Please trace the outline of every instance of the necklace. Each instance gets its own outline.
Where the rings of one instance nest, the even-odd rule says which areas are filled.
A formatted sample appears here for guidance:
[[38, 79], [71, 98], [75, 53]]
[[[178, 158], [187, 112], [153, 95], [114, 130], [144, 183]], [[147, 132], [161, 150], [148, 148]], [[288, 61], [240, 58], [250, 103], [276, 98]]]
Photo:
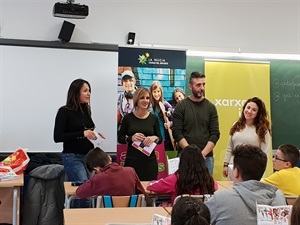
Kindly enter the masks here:
[[136, 110], [135, 109], [134, 114], [135, 116], [141, 119], [143, 119], [147, 117], [148, 117], [149, 111], [145, 111], [144, 113], [144, 111], [140, 113]]

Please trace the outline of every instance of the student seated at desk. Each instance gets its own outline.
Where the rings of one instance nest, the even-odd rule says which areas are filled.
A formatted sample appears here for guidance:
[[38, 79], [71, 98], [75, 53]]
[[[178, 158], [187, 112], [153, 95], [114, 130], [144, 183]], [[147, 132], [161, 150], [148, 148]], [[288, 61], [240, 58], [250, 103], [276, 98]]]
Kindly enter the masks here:
[[172, 208], [171, 219], [171, 225], [209, 225], [210, 223], [210, 218], [211, 218], [209, 209], [207, 207], [204, 203], [193, 197], [188, 196], [186, 197], [181, 197]]
[[86, 166], [89, 171], [95, 173], [90, 179], [83, 184], [79, 186], [75, 193], [78, 198], [87, 198], [93, 196], [103, 195], [120, 196], [124, 196], [136, 194], [145, 194], [145, 191], [134, 169], [130, 167], [122, 167], [116, 163], [112, 163], [111, 157], [105, 152], [101, 149], [97, 147], [97, 148], [90, 150], [86, 156], [85, 161]]
[[286, 205], [285, 195], [277, 188], [271, 185], [259, 182], [265, 171], [267, 163], [267, 156], [259, 147], [248, 144], [243, 145], [239, 145], [234, 148], [232, 152], [233, 156], [233, 167], [232, 176], [234, 184], [233, 189], [220, 190], [214, 193], [214, 196], [204, 203], [207, 205], [211, 213], [211, 225], [231, 225], [236, 224], [257, 225], [256, 204], [261, 204], [275, 206], [279, 206]]
[[196, 195], [201, 194], [214, 194], [218, 187], [218, 185], [210, 174], [206, 165], [202, 154], [200, 149], [195, 145], [189, 145], [183, 149], [180, 158], [179, 166], [178, 170], [174, 173], [165, 178], [155, 181], [150, 181], [146, 189], [152, 191], [159, 194], [171, 194], [171, 203], [173, 203], [176, 196], [184, 194], [192, 194]]
[[299, 159], [300, 155], [299, 150], [294, 145], [288, 144], [284, 144], [279, 146], [273, 158], [273, 168], [277, 171], [268, 177], [261, 180], [262, 182], [267, 183], [273, 185], [282, 190], [285, 195], [291, 195], [300, 196], [300, 168], [297, 167], [297, 163]]

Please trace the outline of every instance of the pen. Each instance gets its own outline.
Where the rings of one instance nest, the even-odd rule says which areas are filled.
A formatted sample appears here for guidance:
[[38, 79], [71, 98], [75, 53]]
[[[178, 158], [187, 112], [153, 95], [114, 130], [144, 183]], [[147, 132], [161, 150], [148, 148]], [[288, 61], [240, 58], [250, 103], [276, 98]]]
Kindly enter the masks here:
[[165, 207], [162, 208], [167, 212], [169, 216], [171, 216], [171, 212]]

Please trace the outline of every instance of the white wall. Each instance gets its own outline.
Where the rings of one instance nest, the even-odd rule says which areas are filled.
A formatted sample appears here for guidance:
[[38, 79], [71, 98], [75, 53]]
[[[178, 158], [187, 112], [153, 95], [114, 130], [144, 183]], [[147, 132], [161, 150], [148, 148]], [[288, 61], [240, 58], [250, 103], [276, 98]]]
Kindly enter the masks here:
[[[242, 52], [300, 54], [300, 0], [211, 0], [207, 1], [201, 0], [150, 0], [76, 0], [74, 2], [89, 5], [90, 15], [84, 20], [66, 19], [76, 25], [71, 41], [84, 43], [97, 42], [124, 45], [129, 31], [136, 32], [136, 44], [141, 43], [183, 46], [191, 50], [237, 52], [240, 47]], [[52, 9], [57, 0], [0, 0], [0, 19], [1, 37], [8, 38], [42, 40], [56, 40], [64, 18], [56, 18], [52, 16]]]

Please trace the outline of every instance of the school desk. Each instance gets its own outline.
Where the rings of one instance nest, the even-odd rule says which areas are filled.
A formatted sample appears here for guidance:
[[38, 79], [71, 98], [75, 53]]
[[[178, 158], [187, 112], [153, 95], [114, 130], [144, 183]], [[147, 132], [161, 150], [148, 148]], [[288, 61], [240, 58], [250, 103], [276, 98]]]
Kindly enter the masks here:
[[[73, 186], [72, 187], [71, 182], [67, 181], [64, 182], [65, 198], [65, 208], [68, 209], [70, 208], [70, 203], [71, 205], [72, 200], [76, 199], [76, 189], [78, 188], [77, 186]], [[157, 194], [151, 191], [148, 191], [146, 188], [148, 183], [150, 183], [147, 181], [142, 182], [142, 186], [143, 185], [147, 195], [148, 193], [153, 200], [153, 202], [156, 198]]]
[[[218, 190], [227, 189], [229, 189], [233, 187], [233, 181], [216, 181], [218, 184]], [[149, 182], [147, 181], [143, 181], [141, 182], [143, 186], [146, 191], [146, 193], [154, 195], [157, 193], [147, 190], [147, 186]]]
[[[161, 207], [136, 207], [132, 208], [128, 207], [129, 208], [95, 208], [73, 209], [64, 209], [64, 225], [94, 225], [119, 224], [147, 223], [151, 224], [153, 215], [154, 213], [164, 216], [169, 216], [166, 210]], [[171, 207], [165, 208], [171, 213]]]
[[[0, 181], [0, 187], [3, 191], [4, 187], [5, 189], [9, 188], [13, 190], [12, 193], [12, 224], [14, 225], [18, 225], [19, 223], [19, 215], [20, 197], [20, 188], [24, 185], [24, 181], [23, 174], [21, 174], [19, 178], [14, 180], [4, 181]], [[4, 209], [5, 205], [1, 206], [1, 209], [5, 210]], [[1, 201], [1, 196], [0, 199]], [[2, 214], [1, 211], [0, 213]]]
[[231, 189], [233, 186], [233, 181], [217, 181], [218, 185], [218, 190], [229, 189]]
[[65, 198], [65, 209], [69, 209], [70, 207], [71, 201], [75, 199], [76, 199], [76, 189], [79, 187], [75, 186], [73, 186], [72, 187], [71, 182], [64, 182]]
[[[64, 182], [65, 196], [65, 207], [66, 209], [70, 208], [70, 204], [73, 199], [76, 199], [76, 191], [77, 187], [71, 185], [71, 182]], [[141, 182], [147, 194], [149, 194], [150, 198], [152, 198], [154, 202], [155, 201], [159, 195], [162, 199], [163, 198], [167, 197], [167, 195], [160, 195], [154, 192], [150, 191], [147, 190], [147, 186], [149, 182], [150, 181], [143, 181]], [[217, 181], [218, 185], [218, 190], [227, 189], [232, 188], [233, 184], [233, 181]]]

